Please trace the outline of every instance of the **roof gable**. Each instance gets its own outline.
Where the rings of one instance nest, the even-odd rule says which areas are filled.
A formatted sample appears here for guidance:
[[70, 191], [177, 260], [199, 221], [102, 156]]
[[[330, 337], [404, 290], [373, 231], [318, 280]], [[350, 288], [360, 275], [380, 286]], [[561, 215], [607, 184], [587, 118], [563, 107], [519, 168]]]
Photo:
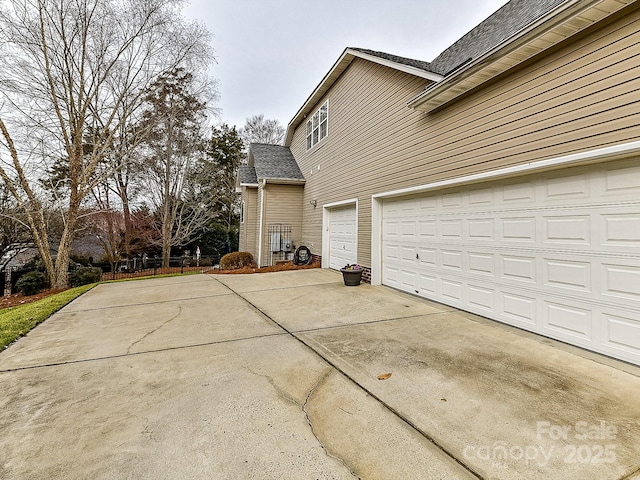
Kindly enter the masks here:
[[294, 131], [302, 122], [353, 61], [354, 59], [359, 58], [432, 81], [437, 81], [443, 78], [439, 74], [432, 72], [429, 68], [429, 63], [424, 61], [416, 60], [376, 51], [358, 48], [346, 48], [340, 57], [295, 115], [288, 126], [284, 145], [289, 146], [292, 140]]
[[250, 145], [248, 165], [241, 166], [238, 171], [238, 177], [241, 185], [256, 185], [261, 180], [275, 180], [287, 182], [304, 183], [304, 177], [289, 148], [279, 145], [254, 143]]

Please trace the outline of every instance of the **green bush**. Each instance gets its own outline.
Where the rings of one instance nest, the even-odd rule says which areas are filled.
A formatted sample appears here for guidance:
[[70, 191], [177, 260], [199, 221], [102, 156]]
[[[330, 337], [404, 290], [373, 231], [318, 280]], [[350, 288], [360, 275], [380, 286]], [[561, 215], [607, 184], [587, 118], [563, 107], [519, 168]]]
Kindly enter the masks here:
[[69, 277], [71, 287], [77, 287], [83, 285], [99, 282], [101, 280], [102, 272], [101, 268], [95, 267], [78, 267]]
[[36, 294], [45, 289], [47, 285], [47, 280], [45, 274], [39, 271], [31, 271], [21, 276], [16, 283], [16, 288], [22, 295], [28, 296]]
[[220, 261], [220, 268], [224, 270], [229, 270], [242, 268], [248, 266], [256, 266], [252, 255], [248, 252], [232, 252], [223, 256]]

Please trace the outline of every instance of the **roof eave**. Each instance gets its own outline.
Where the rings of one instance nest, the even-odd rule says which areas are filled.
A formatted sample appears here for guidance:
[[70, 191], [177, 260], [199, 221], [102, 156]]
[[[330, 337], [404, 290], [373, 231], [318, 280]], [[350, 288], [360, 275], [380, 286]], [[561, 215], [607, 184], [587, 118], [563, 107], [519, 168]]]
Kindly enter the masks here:
[[525, 28], [472, 62], [461, 68], [439, 82], [426, 88], [423, 92], [408, 101], [408, 107], [425, 112], [429, 112], [499, 75], [584, 29], [622, 9], [636, 0], [571, 0], [560, 5]]
[[288, 125], [285, 139], [284, 146], [290, 146], [293, 136], [295, 130], [302, 122], [311, 111], [355, 58], [360, 58], [429, 80], [434, 82], [442, 80], [442, 76], [435, 73], [425, 71], [418, 68], [402, 64], [385, 59], [349, 48], [346, 48], [342, 54], [322, 80], [295, 115]]

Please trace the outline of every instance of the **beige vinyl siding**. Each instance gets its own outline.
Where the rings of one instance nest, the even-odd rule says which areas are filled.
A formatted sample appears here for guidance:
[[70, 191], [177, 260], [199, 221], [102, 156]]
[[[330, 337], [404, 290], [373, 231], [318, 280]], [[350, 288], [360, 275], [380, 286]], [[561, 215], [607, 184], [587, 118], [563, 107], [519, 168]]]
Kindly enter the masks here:
[[242, 198], [245, 203], [245, 212], [244, 221], [241, 226], [240, 231], [240, 243], [239, 247], [240, 251], [250, 252], [257, 259], [257, 241], [258, 231], [257, 188], [253, 188], [243, 187]]
[[[311, 246], [314, 253], [321, 253], [322, 204], [359, 197], [358, 261], [369, 266], [371, 251], [371, 194], [418, 185], [599, 148], [639, 139], [640, 132], [640, 10], [636, 8], [620, 18], [573, 40], [466, 96], [429, 114], [408, 109], [405, 102], [425, 88], [425, 80], [359, 59], [355, 60], [319, 103], [329, 100], [329, 136], [316, 148], [306, 152], [304, 124], [297, 128], [290, 147], [307, 180], [305, 191], [303, 240]], [[314, 210], [308, 203], [317, 199], [319, 207]]]
[[300, 242], [302, 225], [302, 212], [303, 186], [299, 185], [287, 185], [271, 184], [267, 183], [264, 188], [264, 200], [265, 204], [263, 224], [262, 255], [262, 265], [269, 263], [269, 237], [267, 233], [269, 225], [283, 224], [284, 225], [290, 225], [292, 230], [292, 241], [295, 246], [299, 246]]

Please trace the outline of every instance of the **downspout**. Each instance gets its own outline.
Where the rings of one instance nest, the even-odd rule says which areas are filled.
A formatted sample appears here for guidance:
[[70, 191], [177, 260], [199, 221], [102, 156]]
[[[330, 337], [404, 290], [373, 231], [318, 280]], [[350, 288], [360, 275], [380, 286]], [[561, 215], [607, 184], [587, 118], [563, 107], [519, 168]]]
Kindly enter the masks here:
[[262, 186], [260, 190], [260, 206], [259, 227], [258, 250], [258, 267], [262, 266], [262, 258], [263, 236], [264, 212], [265, 206], [264, 197], [264, 189], [266, 185], [266, 180], [261, 180]]

